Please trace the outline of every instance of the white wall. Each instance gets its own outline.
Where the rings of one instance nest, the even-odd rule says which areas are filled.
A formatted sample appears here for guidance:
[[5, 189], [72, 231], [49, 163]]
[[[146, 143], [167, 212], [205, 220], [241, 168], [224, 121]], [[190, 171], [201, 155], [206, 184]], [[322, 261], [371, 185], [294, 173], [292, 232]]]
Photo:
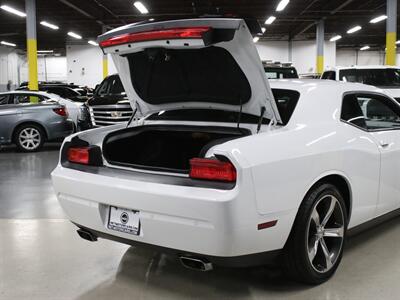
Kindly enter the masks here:
[[[58, 81], [67, 82], [67, 59], [65, 56], [57, 57], [48, 57], [38, 56], [38, 81]], [[20, 82], [28, 81], [28, 67], [27, 60], [26, 56], [19, 56], [20, 66]]]
[[[298, 71], [298, 73], [314, 73], [316, 66], [316, 48], [315, 41], [296, 41], [292, 42], [292, 56], [290, 60], [289, 51], [289, 41], [280, 41], [278, 42], [259, 42], [256, 44], [261, 60], [269, 60], [285, 62], [291, 61]], [[324, 59], [325, 68], [331, 67], [336, 65], [336, 43], [326, 42], [324, 51], [325, 61]]]
[[[72, 82], [76, 84], [82, 85], [86, 85], [90, 87], [94, 87], [103, 80], [103, 75], [103, 66], [102, 66], [103, 54], [100, 48], [89, 45], [67, 45], [66, 49], [67, 57], [67, 73], [68, 82]], [[109, 74], [116, 73], [116, 69], [113, 63], [111, 58], [109, 56]]]
[[18, 84], [18, 73], [19, 65], [18, 67], [19, 61], [18, 56], [13, 48], [6, 47], [0, 46], [0, 91], [5, 91], [8, 80], [11, 80], [15, 88], [15, 84]]
[[[385, 62], [385, 51], [370, 51], [348, 50], [337, 50], [337, 66], [365, 65], [383, 65]], [[400, 65], [400, 53], [397, 53], [396, 62], [397, 60], [397, 65]]]

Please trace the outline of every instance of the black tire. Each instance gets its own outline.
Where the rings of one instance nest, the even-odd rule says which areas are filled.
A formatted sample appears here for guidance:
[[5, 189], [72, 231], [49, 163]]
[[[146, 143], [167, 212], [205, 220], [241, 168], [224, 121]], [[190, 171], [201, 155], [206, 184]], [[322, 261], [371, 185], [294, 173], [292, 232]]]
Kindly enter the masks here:
[[[46, 137], [42, 129], [42, 128], [37, 125], [33, 124], [24, 124], [17, 129], [14, 136], [14, 141], [20, 151], [25, 152], [34, 152], [39, 151], [42, 147], [45, 141], [45, 137]], [[34, 138], [30, 139], [23, 138], [27, 132], [31, 132], [33, 133], [33, 137]], [[26, 143], [26, 139], [27, 140], [31, 141], [31, 143]]]
[[[337, 269], [341, 261], [343, 253], [344, 243], [346, 235], [348, 219], [345, 202], [340, 192], [334, 185], [327, 183], [323, 183], [312, 189], [306, 196], [300, 207], [289, 237], [284, 249], [284, 266], [287, 276], [291, 279], [300, 282], [314, 285], [323, 283], [333, 276]], [[338, 238], [330, 236], [326, 236], [325, 230], [327, 226], [315, 226], [314, 218], [319, 220], [319, 214], [318, 209], [323, 212], [323, 209], [335, 201], [335, 206], [334, 211], [331, 215], [331, 224], [338, 224]], [[332, 246], [332, 253], [336, 253], [329, 261], [324, 251], [328, 249], [328, 241]], [[342, 215], [343, 226], [338, 222], [333, 222]], [[313, 225], [319, 230], [310, 233]], [[316, 209], [318, 218], [316, 218], [314, 209]], [[323, 201], [329, 201], [326, 205]], [[331, 227], [337, 227], [333, 225], [329, 225]], [[335, 200], [329, 200], [329, 197]], [[326, 213], [328, 216], [328, 207]], [[322, 221], [319, 225], [323, 225]], [[341, 243], [339, 241], [341, 235]], [[335, 258], [333, 263], [332, 258]], [[314, 251], [311, 250], [318, 249]]]

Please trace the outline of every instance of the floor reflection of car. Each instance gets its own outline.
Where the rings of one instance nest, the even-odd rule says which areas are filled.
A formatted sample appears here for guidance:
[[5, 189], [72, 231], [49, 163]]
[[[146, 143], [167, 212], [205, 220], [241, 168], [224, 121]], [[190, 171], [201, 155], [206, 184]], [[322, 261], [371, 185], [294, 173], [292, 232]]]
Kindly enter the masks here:
[[72, 120], [68, 119], [68, 111], [64, 106], [57, 102], [47, 99], [35, 104], [29, 102], [34, 98], [39, 101], [40, 96], [36, 94], [32, 94], [24, 97], [14, 95], [5, 93], [7, 94], [0, 94], [0, 145], [9, 144], [16, 144], [19, 149], [26, 152], [31, 152], [38, 151], [43, 146], [44, 142], [61, 139], [73, 133], [74, 129], [74, 124]]

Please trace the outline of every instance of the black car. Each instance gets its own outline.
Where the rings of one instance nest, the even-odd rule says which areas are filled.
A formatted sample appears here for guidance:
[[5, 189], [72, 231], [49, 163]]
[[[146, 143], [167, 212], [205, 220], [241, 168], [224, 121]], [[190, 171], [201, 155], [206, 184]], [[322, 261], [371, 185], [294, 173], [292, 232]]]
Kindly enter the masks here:
[[132, 116], [133, 110], [127, 97], [123, 86], [118, 74], [107, 76], [95, 90], [93, 97], [88, 100], [87, 104], [89, 108], [92, 124], [96, 127], [118, 124], [128, 122]]

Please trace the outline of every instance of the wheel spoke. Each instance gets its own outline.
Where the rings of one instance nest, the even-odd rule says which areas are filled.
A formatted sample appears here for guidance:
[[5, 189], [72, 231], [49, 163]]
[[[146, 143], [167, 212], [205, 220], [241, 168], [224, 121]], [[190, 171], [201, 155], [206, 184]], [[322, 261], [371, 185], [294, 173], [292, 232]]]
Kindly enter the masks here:
[[332, 256], [325, 242], [324, 238], [323, 237], [320, 241], [321, 246], [323, 253], [325, 257], [326, 269], [329, 270], [332, 266]]
[[344, 226], [342, 226], [338, 228], [325, 228], [324, 231], [323, 236], [328, 238], [331, 237], [342, 238], [344, 235]]
[[320, 226], [320, 217], [318, 212], [315, 207], [312, 213], [311, 217], [317, 227]]
[[336, 205], [336, 198], [335, 200], [332, 196], [329, 204], [329, 208], [321, 224], [324, 228], [325, 227], [333, 213]]
[[318, 250], [318, 247], [320, 242], [318, 238], [315, 238], [315, 240], [312, 248], [309, 247], [309, 249], [308, 253], [310, 261], [313, 262]]

